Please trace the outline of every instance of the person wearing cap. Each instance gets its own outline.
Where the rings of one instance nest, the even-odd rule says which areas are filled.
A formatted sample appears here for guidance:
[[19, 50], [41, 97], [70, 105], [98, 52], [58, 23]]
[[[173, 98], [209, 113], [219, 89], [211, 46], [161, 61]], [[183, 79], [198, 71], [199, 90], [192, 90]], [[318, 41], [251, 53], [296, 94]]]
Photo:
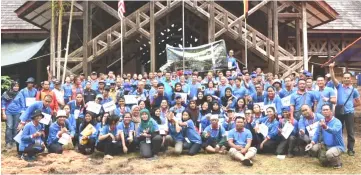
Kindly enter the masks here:
[[19, 91], [20, 103], [22, 108], [21, 112], [23, 113], [31, 104], [26, 104], [27, 98], [30, 99], [35, 99], [37, 93], [37, 89], [33, 87], [35, 82], [34, 78], [30, 77], [29, 77], [26, 82], [27, 85], [28, 86]]
[[293, 83], [291, 78], [290, 77], [286, 77], [284, 80], [285, 87], [282, 89], [281, 90], [279, 93], [280, 98], [283, 98], [288, 96], [294, 93], [295, 92], [296, 92], [295, 88], [293, 87]]
[[[304, 149], [306, 145], [310, 143], [315, 133], [311, 130], [307, 130], [306, 128], [317, 122], [324, 120], [324, 116], [319, 113], [313, 113], [311, 107], [306, 104], [304, 105], [302, 105], [301, 108], [302, 114], [299, 121], [298, 122], [299, 136], [300, 142], [299, 140], [299, 145], [300, 145], [302, 149], [299, 151], [304, 154], [305, 149]], [[315, 157], [318, 155], [314, 155], [310, 154], [310, 155]]]
[[[182, 104], [182, 98], [180, 94], [176, 94], [175, 97], [175, 105], [169, 109], [169, 111], [174, 112], [176, 116], [180, 116], [180, 115], [185, 109], [184, 105], [183, 107]], [[181, 120], [181, 118], [177, 118], [175, 119]]]
[[1, 109], [2, 120], [6, 119], [6, 130], [5, 134], [6, 148], [10, 150], [14, 145], [15, 147], [15, 141], [12, 139], [15, 137], [16, 133], [16, 127], [18, 126], [19, 122], [19, 118], [21, 114], [21, 110], [22, 110], [20, 97], [19, 92], [19, 83], [15, 81], [12, 81], [9, 90], [5, 91], [1, 97], [1, 105], [2, 111]]
[[67, 76], [65, 79], [65, 82], [61, 87], [64, 92], [64, 104], [66, 104], [71, 100], [72, 90], [72, 86], [71, 82], [70, 77]]
[[84, 90], [84, 102], [87, 103], [90, 101], [94, 101], [96, 97], [97, 93], [96, 91], [91, 88], [92, 84], [91, 86], [91, 81], [88, 81], [86, 84], [86, 86]]
[[[78, 130], [79, 135], [79, 139], [78, 137], [79, 142], [78, 149], [80, 153], [87, 155], [91, 154], [94, 152], [96, 140], [97, 140], [97, 136], [98, 132], [95, 127], [96, 125], [95, 120], [96, 116], [93, 112], [87, 111], [82, 122], [79, 126], [79, 132]], [[95, 129], [91, 129], [87, 130], [87, 128], [93, 128]]]
[[97, 94], [103, 94], [104, 89], [106, 84], [104, 80], [99, 80], [98, 85], [98, 89], [96, 90]]
[[63, 151], [62, 144], [58, 142], [61, 137], [65, 134], [68, 134], [71, 138], [69, 141], [69, 142], [73, 142], [72, 141], [71, 139], [73, 139], [75, 134], [75, 129], [71, 127], [71, 126], [67, 118], [66, 112], [64, 110], [60, 110], [57, 112], [56, 121], [57, 122], [52, 123], [49, 129], [49, 135], [47, 141], [47, 146], [49, 153], [63, 154], [62, 153]]
[[140, 81], [139, 80], [137, 87], [137, 89], [130, 93], [128, 94], [131, 95], [136, 95], [137, 97], [138, 102], [140, 100], [146, 101], [148, 97], [148, 91], [144, 89], [145, 86], [144, 82]]
[[42, 124], [40, 124], [40, 120], [44, 117], [41, 110], [35, 110], [32, 114], [31, 118], [31, 122], [27, 123], [24, 128], [21, 135], [21, 139], [19, 145], [19, 154], [21, 154], [21, 159], [28, 161], [32, 161], [36, 160], [35, 155], [44, 151], [45, 145], [43, 141], [44, 136], [45, 138], [44, 128]]
[[282, 89], [282, 84], [281, 80], [277, 79], [275, 79], [272, 85], [274, 88], [277, 95], [279, 95], [279, 94]]
[[[286, 106], [282, 108], [282, 116], [283, 118], [279, 120], [278, 134], [280, 139], [280, 142], [276, 149], [276, 155], [285, 155], [287, 152], [287, 157], [289, 158], [293, 158], [294, 156], [293, 148], [294, 149], [295, 148], [297, 140], [296, 141], [296, 137], [298, 133], [298, 124], [297, 120], [290, 118], [290, 107], [288, 106]], [[290, 124], [294, 127], [290, 135], [286, 138], [284, 137], [286, 136], [282, 135], [282, 129], [287, 125], [288, 125]]]
[[224, 128], [220, 125], [218, 123], [219, 121], [218, 116], [220, 115], [214, 114], [210, 117], [211, 124], [204, 129], [202, 133], [203, 142], [202, 145], [203, 149], [208, 153], [221, 153], [221, 154], [225, 153], [226, 147], [226, 132]]
[[97, 76], [97, 72], [94, 71], [92, 72], [90, 77], [91, 77], [90, 83], [91, 85], [91, 89], [95, 91], [98, 90], [99, 81]]
[[109, 95], [113, 100], [115, 104], [117, 101], [117, 93], [118, 93], [116, 89], [116, 85], [115, 81], [111, 80], [108, 81], [109, 83], [110, 88]]
[[48, 95], [50, 95], [52, 98], [52, 102], [50, 103], [50, 107], [53, 113], [57, 112], [57, 111], [59, 108], [56, 96], [54, 92], [49, 89], [49, 81], [44, 81], [43, 89], [42, 90], [37, 92], [36, 99], [38, 101], [44, 100], [44, 98]]
[[331, 75], [330, 74], [326, 74], [325, 76], [326, 86], [331, 88], [334, 89], [335, 87], [331, 79]]
[[325, 104], [329, 104], [333, 110], [333, 104], [336, 104], [336, 95], [334, 89], [330, 89], [332, 88], [326, 86], [324, 77], [320, 76], [317, 77], [317, 82], [318, 90], [315, 90], [314, 92], [316, 96], [318, 102], [317, 104], [316, 111], [314, 112], [321, 113], [322, 111], [322, 106]]
[[56, 98], [59, 108], [61, 108], [65, 105], [64, 98], [64, 92], [61, 87], [61, 82], [57, 80], [54, 83], [55, 85], [53, 90], [51, 91], [55, 94]]
[[105, 86], [104, 89], [102, 96], [103, 94], [103, 100], [101, 101], [101, 105], [102, 105], [109, 102], [113, 101], [113, 100], [109, 95], [110, 90], [110, 86]]
[[[305, 104], [316, 109], [317, 101], [317, 100], [314, 94], [307, 91], [306, 90], [306, 82], [304, 79], [300, 79], [298, 82], [298, 89], [296, 92], [291, 95], [290, 103], [291, 111], [290, 109], [291, 114], [291, 118], [296, 118], [294, 119], [299, 120], [301, 115], [301, 106]], [[314, 104], [316, 104], [315, 107], [314, 106]]]
[[256, 156], [257, 150], [255, 147], [251, 147], [252, 139], [253, 139], [252, 134], [249, 130], [245, 128], [245, 118], [241, 117], [236, 117], [238, 118], [235, 118], [236, 127], [228, 132], [228, 136], [227, 139], [229, 148], [230, 146], [229, 153], [230, 157], [238, 161], [247, 166], [251, 166], [253, 165], [252, 158]]

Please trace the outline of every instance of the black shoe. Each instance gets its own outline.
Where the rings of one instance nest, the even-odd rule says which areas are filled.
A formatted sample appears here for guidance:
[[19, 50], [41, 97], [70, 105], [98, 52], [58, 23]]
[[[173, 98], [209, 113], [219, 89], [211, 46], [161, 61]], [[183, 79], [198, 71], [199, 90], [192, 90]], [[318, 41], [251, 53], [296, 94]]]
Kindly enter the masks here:
[[245, 159], [241, 162], [246, 166], [253, 166], [253, 162], [249, 159]]
[[355, 151], [349, 150], [347, 151], [349, 152], [347, 152], [349, 156], [354, 156], [355, 155]]
[[337, 165], [336, 165], [332, 168], [337, 169], [343, 168], [342, 167], [342, 163]]

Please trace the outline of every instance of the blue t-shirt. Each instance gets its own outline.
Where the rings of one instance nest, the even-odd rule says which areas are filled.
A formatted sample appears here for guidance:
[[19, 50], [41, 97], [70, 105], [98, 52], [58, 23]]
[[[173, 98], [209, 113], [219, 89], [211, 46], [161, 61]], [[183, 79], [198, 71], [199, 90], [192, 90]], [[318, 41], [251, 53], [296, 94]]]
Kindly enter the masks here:
[[247, 145], [247, 141], [254, 139], [252, 138], [252, 134], [249, 129], [244, 128], [243, 131], [240, 132], [236, 130], [236, 127], [228, 132], [228, 140], [233, 140], [233, 142], [235, 145], [239, 145], [243, 147], [243, 148]]
[[[345, 87], [339, 83], [337, 87], [336, 86], [337, 92], [337, 105], [344, 105], [345, 113], [345, 114], [354, 113], [355, 108], [354, 107], [353, 100], [361, 97], [356, 87], [353, 91], [353, 93], [352, 90], [353, 86]], [[347, 99], [349, 96], [351, 97], [350, 98], [345, 105], [345, 103]]]
[[332, 106], [333, 106], [331, 102], [329, 101], [325, 102], [323, 99], [323, 97], [329, 98], [330, 101], [331, 98], [332, 97], [336, 97], [336, 95], [334, 89], [327, 87], [326, 87], [321, 91], [322, 90], [314, 91], [314, 92], [316, 96], [317, 101], [318, 101], [317, 105], [317, 109], [316, 111], [317, 113], [321, 113], [322, 111], [322, 106], [325, 104], [329, 104], [331, 107], [332, 110]]
[[201, 144], [202, 143], [200, 135], [196, 132], [195, 126], [192, 120], [190, 119], [186, 121], [187, 125], [187, 126], [183, 128], [183, 129], [185, 133], [184, 132], [184, 137], [187, 137], [188, 138], [190, 142], [195, 143]]
[[344, 152], [345, 152], [345, 147], [343, 139], [342, 130], [342, 123], [337, 118], [333, 117], [329, 122], [326, 122], [327, 128], [328, 129], [323, 129], [319, 124], [318, 126], [314, 136], [312, 140], [316, 143], [318, 142], [320, 136], [321, 131], [322, 132], [322, 136], [324, 144], [329, 148], [336, 147], [340, 149]]
[[125, 139], [129, 137], [129, 132], [132, 131], [134, 132], [135, 130], [135, 126], [133, 122], [131, 121], [128, 126], [127, 128], [124, 124], [124, 122], [120, 122], [117, 126], [117, 131], [119, 132], [123, 132], [124, 134]]
[[168, 122], [168, 126], [169, 130], [168, 129], [169, 134], [173, 139], [175, 141], [183, 141], [184, 138], [182, 132], [183, 132], [181, 128], [180, 132], [177, 132], [176, 129], [175, 125], [170, 122]]
[[315, 101], [317, 101], [313, 93], [307, 91], [303, 94], [299, 94], [298, 92], [293, 93], [290, 100], [290, 105], [293, 105], [295, 109], [295, 111], [297, 111], [301, 110], [302, 105], [306, 104], [310, 106], [312, 108], [313, 105]]
[[221, 140], [222, 138], [222, 137], [226, 136], [226, 134], [225, 129], [221, 126], [217, 126], [219, 127], [215, 129], [210, 125], [206, 127], [203, 132], [206, 133], [210, 133], [210, 136], [206, 139], [209, 143], [213, 141], [217, 141], [217, 142]]

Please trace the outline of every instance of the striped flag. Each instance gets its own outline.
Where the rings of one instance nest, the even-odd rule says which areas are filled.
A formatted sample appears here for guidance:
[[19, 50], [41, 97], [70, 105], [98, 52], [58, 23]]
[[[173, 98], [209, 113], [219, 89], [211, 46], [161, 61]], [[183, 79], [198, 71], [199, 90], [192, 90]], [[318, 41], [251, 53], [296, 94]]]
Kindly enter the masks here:
[[125, 5], [124, 0], [119, 0], [118, 5], [118, 12], [119, 18], [123, 18], [123, 14], [126, 12], [125, 9]]
[[246, 19], [248, 16], [249, 3], [248, 0], [243, 0], [244, 8], [244, 12]]

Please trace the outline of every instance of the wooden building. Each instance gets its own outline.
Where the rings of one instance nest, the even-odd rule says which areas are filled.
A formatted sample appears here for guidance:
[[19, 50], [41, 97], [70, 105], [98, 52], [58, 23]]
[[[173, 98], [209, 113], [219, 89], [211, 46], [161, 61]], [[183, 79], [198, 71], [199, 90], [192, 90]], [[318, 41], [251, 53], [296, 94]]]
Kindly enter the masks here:
[[[177, 46], [182, 43], [182, 30], [186, 33], [186, 47], [196, 46], [221, 39], [226, 41], [227, 49], [234, 49], [236, 58], [241, 62], [245, 63], [245, 41], [248, 46], [248, 68], [261, 67], [268, 71], [282, 74], [286, 76], [295, 71], [308, 68], [310, 62], [323, 63], [319, 59], [325, 57], [326, 59], [336, 54], [336, 50], [341, 49], [356, 38], [361, 28], [351, 29], [347, 32], [330, 28], [349, 16], [342, 11], [347, 4], [340, 3], [336, 0], [316, 1], [272, 1], [268, 0], [256, 1], [250, 1], [247, 24], [244, 23], [243, 1], [214, 1], [188, 0], [184, 1], [185, 15], [185, 29], [182, 29], [182, 1], [174, 0], [156, 1], [125, 1], [126, 11], [122, 33], [121, 28], [121, 23], [117, 13], [117, 1], [76, 1], [73, 16], [74, 17], [70, 44], [68, 64], [66, 69], [68, 73], [75, 74], [82, 72], [87, 74], [91, 71], [104, 72], [112, 70], [120, 74], [120, 46], [121, 36], [124, 40], [124, 72], [137, 73], [144, 71], [155, 71], [166, 62], [165, 48], [166, 44]], [[46, 31], [51, 32], [51, 1], [27, 1], [15, 11], [18, 17]], [[62, 42], [62, 48], [65, 47], [67, 32], [68, 20], [70, 15], [68, 6], [64, 15]], [[53, 54], [51, 58], [55, 64], [57, 60]], [[55, 44], [55, 38], [51, 38], [50, 44]], [[64, 59], [63, 54], [60, 60], [62, 66]], [[357, 2], [359, 9], [361, 5]]]

